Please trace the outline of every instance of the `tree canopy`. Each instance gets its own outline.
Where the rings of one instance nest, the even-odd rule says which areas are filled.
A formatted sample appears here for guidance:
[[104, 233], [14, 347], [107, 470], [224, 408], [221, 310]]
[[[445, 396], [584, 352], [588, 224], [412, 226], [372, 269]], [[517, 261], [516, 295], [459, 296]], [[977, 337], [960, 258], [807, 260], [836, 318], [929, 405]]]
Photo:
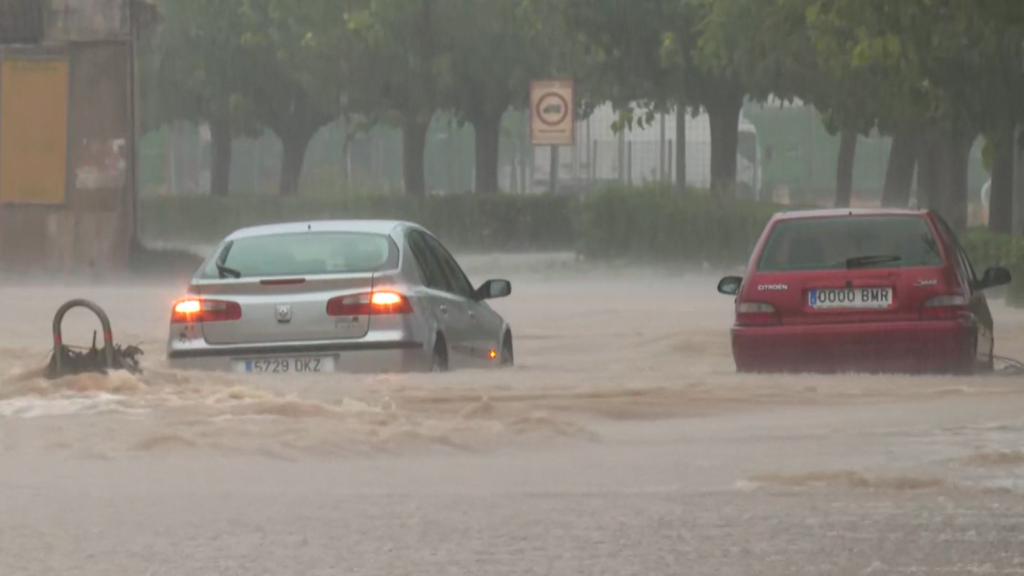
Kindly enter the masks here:
[[[164, 0], [164, 30], [147, 42], [146, 75], [158, 96], [157, 112], [147, 115], [148, 126], [178, 119], [208, 122], [221, 143], [263, 125], [279, 136], [284, 146], [281, 194], [296, 194], [306, 145], [319, 128], [342, 116], [401, 127], [406, 193], [419, 196], [427, 192], [423, 167], [427, 128], [440, 110], [475, 128], [477, 190], [497, 192], [498, 137], [504, 113], [525, 107], [530, 79], [559, 77], [575, 79], [583, 107], [610, 101], [620, 112], [618, 130], [667, 110], [708, 112], [712, 132], [711, 185], [716, 192], [730, 194], [735, 184], [738, 116], [744, 101], [799, 100], [817, 107], [828, 130], [855, 145], [857, 136], [877, 131], [894, 137], [883, 202], [906, 206], [915, 173], [925, 201], [961, 227], [965, 219], [967, 154], [979, 134], [985, 136], [992, 160], [994, 205], [1008, 201], [1012, 178], [1012, 136], [1024, 117], [1024, 3], [998, 0], [543, 0]], [[843, 166], [851, 166], [855, 146], [844, 146], [836, 186], [843, 194]], [[1001, 213], [995, 226], [1009, 228]]]

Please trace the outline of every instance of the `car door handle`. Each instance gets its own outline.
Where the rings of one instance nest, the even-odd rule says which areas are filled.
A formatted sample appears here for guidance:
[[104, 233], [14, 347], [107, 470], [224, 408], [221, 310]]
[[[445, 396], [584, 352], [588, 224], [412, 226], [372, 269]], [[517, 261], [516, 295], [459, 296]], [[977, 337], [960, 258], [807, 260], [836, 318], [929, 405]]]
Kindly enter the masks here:
[[471, 320], [475, 320], [476, 319], [476, 315], [473, 311], [469, 311], [468, 314], [468, 315]]
[[439, 307], [439, 310], [441, 314], [446, 315], [448, 314], [448, 310], [447, 306], [443, 306], [443, 305]]

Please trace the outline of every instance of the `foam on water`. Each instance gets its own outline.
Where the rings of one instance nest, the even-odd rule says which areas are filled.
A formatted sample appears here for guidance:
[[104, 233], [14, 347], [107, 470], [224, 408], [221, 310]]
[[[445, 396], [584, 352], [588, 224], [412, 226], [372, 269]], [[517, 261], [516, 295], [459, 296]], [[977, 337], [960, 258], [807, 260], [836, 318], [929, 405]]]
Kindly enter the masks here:
[[[436, 444], [478, 449], [551, 439], [600, 442], [599, 421], [650, 421], [707, 416], [775, 407], [880, 405], [951, 398], [1010, 397], [1021, 393], [1021, 379], [879, 377], [854, 375], [816, 376], [737, 376], [732, 365], [728, 342], [729, 302], [713, 292], [714, 277], [681, 277], [650, 270], [597, 271], [563, 256], [470, 259], [466, 267], [481, 277], [512, 270], [533, 279], [517, 286], [516, 297], [493, 303], [514, 324], [519, 364], [516, 370], [495, 372], [464, 371], [441, 375], [346, 376], [342, 374], [282, 379], [168, 371], [163, 352], [167, 304], [178, 294], [173, 289], [91, 287], [85, 295], [108, 307], [117, 335], [143, 344], [145, 374], [80, 375], [47, 382], [38, 365], [23, 369], [29, 358], [45, 359], [48, 340], [31, 336], [29, 317], [44, 317], [68, 295], [53, 289], [33, 290], [33, 299], [10, 293], [8, 301], [28, 301], [22, 320], [0, 338], [0, 370], [9, 375], [0, 384], [0, 420], [13, 427], [18, 419], [87, 417], [88, 439], [71, 427], [52, 433], [67, 436], [57, 443], [106, 443], [118, 449], [152, 438], [188, 438], [174, 446], [261, 450], [266, 447], [346, 448]], [[117, 421], [144, 416], [143, 425], [118, 426]], [[137, 437], [110, 436], [111, 431], [136, 433]], [[76, 321], [69, 316], [68, 339]], [[1024, 339], [1024, 330], [1008, 331]], [[28, 288], [2, 288], [11, 293]]]
[[[612, 275], [545, 263], [538, 272], [529, 262], [487, 257], [469, 265], [473, 278], [512, 276], [516, 296], [492, 304], [513, 323], [519, 367], [511, 371], [365, 377], [339, 374], [287, 379], [168, 371], [163, 351], [168, 309], [181, 287], [0, 288], [0, 301], [13, 302], [0, 341], [0, 458], [4, 459], [1, 574], [65, 573], [144, 574], [161, 565], [176, 573], [268, 571], [314, 573], [342, 565], [360, 573], [559, 573], [844, 574], [1014, 572], [1021, 559], [1021, 465], [1023, 379], [736, 375], [731, 361], [728, 334], [734, 303], [714, 293], [715, 277], [677, 277], [624, 269]], [[69, 297], [88, 297], [108, 308], [119, 343], [142, 343], [145, 375], [75, 376], [50, 383], [31, 370], [46, 361], [52, 312]], [[1024, 348], [1024, 314], [995, 305], [998, 351], [1011, 355]], [[65, 339], [88, 343], [95, 319], [77, 327], [70, 316]]]

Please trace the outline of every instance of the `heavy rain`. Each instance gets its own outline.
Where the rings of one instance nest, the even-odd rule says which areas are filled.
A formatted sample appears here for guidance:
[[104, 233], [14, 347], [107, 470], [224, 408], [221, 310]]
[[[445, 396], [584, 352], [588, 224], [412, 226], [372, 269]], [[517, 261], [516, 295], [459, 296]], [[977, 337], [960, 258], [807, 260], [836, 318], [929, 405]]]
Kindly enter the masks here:
[[[166, 575], [189, 574], [1016, 574], [1024, 572], [1024, 23], [1024, 4], [1000, 0], [287, 0], [0, 0], [0, 574]], [[90, 310], [75, 306], [54, 326], [56, 310], [76, 298], [98, 305], [109, 319], [109, 334]]]

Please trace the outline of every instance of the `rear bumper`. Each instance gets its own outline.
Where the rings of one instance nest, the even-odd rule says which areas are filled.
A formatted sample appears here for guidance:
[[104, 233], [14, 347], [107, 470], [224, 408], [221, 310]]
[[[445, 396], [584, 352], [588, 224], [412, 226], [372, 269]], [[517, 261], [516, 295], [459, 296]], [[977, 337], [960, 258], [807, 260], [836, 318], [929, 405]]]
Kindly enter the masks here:
[[732, 350], [737, 369], [746, 372], [863, 372], [934, 373], [963, 372], [974, 365], [978, 329], [969, 322], [951, 321], [933, 321], [807, 326], [739, 327], [732, 328]]
[[192, 343], [187, 347], [171, 347], [168, 351], [168, 363], [171, 368], [182, 370], [225, 371], [241, 371], [239, 364], [249, 360], [307, 357], [330, 357], [334, 359], [334, 372], [349, 373], [385, 373], [422, 371], [430, 369], [432, 356], [422, 342], [398, 340], [394, 341], [350, 342], [319, 342], [273, 345], [214, 346], [203, 343]]

